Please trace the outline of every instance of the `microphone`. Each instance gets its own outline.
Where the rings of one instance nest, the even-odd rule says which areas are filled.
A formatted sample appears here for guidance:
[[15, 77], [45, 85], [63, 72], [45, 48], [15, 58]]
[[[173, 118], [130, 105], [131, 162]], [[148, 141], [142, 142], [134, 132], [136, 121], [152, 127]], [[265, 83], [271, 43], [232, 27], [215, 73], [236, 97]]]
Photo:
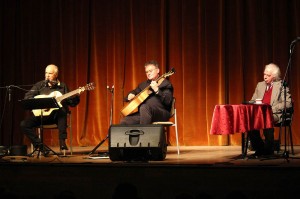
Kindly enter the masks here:
[[114, 85], [110, 88], [107, 84], [107, 88], [109, 92], [113, 93], [114, 91]]
[[297, 42], [300, 40], [300, 37], [297, 37], [296, 39], [291, 42], [290, 47], [290, 53], [292, 53], [292, 49], [296, 43]]
[[44, 87], [47, 87], [49, 82], [49, 80], [47, 78], [44, 82]]

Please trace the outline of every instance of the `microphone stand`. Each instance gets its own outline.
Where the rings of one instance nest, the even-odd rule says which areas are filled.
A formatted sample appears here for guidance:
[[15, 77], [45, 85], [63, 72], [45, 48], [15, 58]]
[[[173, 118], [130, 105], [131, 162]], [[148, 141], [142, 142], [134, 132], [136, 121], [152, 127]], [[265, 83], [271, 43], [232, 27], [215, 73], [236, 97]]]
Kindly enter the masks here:
[[[286, 102], [286, 98], [287, 90], [286, 92], [287, 86], [286, 77], [289, 71], [290, 71], [291, 65], [292, 56], [293, 52], [296, 42], [300, 40], [299, 36], [298, 38], [297, 38], [291, 42], [290, 47], [290, 54], [287, 67], [285, 73], [284, 77], [282, 81], [282, 84], [280, 88], [280, 94], [281, 96], [282, 87], [284, 90], [284, 107], [282, 116], [282, 120], [280, 124], [280, 126], [281, 130], [284, 126], [284, 150], [282, 156], [283, 157], [285, 158], [288, 163], [289, 161], [289, 151], [287, 148], [287, 140], [286, 119], [287, 113]], [[261, 160], [267, 160], [280, 158], [278, 156], [276, 157], [270, 158], [265, 158]], [[279, 148], [280, 146], [280, 135], [279, 137]], [[281, 97], [279, 96], [278, 100]], [[296, 159], [298, 158], [294, 158], [292, 159]], [[290, 137], [292, 136], [290, 135], [289, 135]]]
[[[6, 93], [4, 101], [4, 105], [3, 109], [5, 110], [6, 102], [6, 98], [8, 93], [8, 108], [9, 116], [8, 114], [9, 122], [10, 120], [8, 127], [9, 125], [8, 136], [8, 146], [6, 147], [9, 153], [10, 150], [11, 152], [11, 148], [13, 144], [13, 132], [12, 134], [13, 128], [13, 122], [12, 124], [13, 118], [13, 113], [12, 115], [13, 106], [12, 102], [13, 96], [13, 88], [17, 88], [21, 90], [28, 91], [25, 89], [21, 87], [33, 86], [31, 85], [8, 85], [10, 86], [0, 87], [1, 89], [4, 88], [7, 90]], [[2, 128], [2, 124], [4, 115], [2, 115], [1, 114], [0, 129]], [[2, 141], [0, 139], [0, 145]], [[1, 135], [0, 138], [2, 137]], [[4, 110], [3, 113], [4, 114]]]
[[[284, 107], [282, 116], [282, 120], [280, 126], [281, 130], [282, 129], [284, 125], [284, 150], [282, 155], [289, 163], [289, 150], [287, 147], [287, 137], [286, 120], [287, 115], [286, 100], [286, 92], [287, 86], [286, 77], [288, 73], [289, 72], [290, 72], [292, 56], [296, 42], [300, 39], [298, 38], [293, 41], [292, 42], [290, 46], [290, 54], [288, 63], [285, 74], [284, 78], [282, 81], [281, 89], [282, 87], [284, 90]], [[279, 141], [279, 148], [280, 146], [280, 139]], [[290, 134], [289, 136], [291, 136]]]
[[[114, 93], [114, 86], [111, 87], [111, 89], [108, 85], [107, 87], [108, 90], [111, 94], [111, 98], [110, 113], [110, 127], [112, 124], [113, 113], [113, 109]], [[91, 156], [109, 137], [109, 132], [106, 137], [87, 155]], [[107, 156], [107, 153], [104, 153], [105, 156]]]
[[8, 91], [8, 95], [9, 111], [9, 118], [11, 122], [10, 121], [9, 129], [10, 127], [9, 134], [10, 132], [9, 137], [9, 151], [11, 151], [13, 137], [12, 128], [12, 123], [13, 119], [12, 116], [13, 118], [12, 113], [13, 107], [11, 102], [12, 96], [12, 85], [11, 85], [7, 87]]
[[[283, 127], [286, 123], [286, 90], [287, 84], [285, 80], [283, 80], [282, 84], [284, 91], [284, 107], [282, 116], [282, 120], [280, 126], [281, 130]], [[284, 150], [282, 155], [288, 162], [289, 154], [289, 150], [287, 150], [287, 135], [286, 126], [284, 129]], [[286, 71], [288, 70], [289, 64], [288, 66]], [[280, 141], [279, 142], [280, 144]]]
[[[12, 109], [12, 105], [11, 101], [12, 97], [12, 87], [13, 89], [14, 85], [8, 85], [10, 86], [0, 87], [0, 88], [4, 88], [6, 89], [6, 93], [3, 105], [4, 105], [3, 108], [4, 111], [1, 113], [4, 114], [5, 110], [6, 102], [7, 93], [8, 95], [8, 109], [9, 115], [8, 117], [10, 122], [8, 126], [9, 126], [9, 130], [8, 133], [9, 131], [8, 144], [9, 146], [7, 147], [9, 151], [12, 144], [12, 115], [11, 113]], [[2, 123], [3, 121], [4, 115], [2, 115], [1, 114], [0, 129], [2, 128]], [[1, 143], [2, 143], [1, 139], [0, 142]], [[2, 137], [1, 135], [0, 139]]]

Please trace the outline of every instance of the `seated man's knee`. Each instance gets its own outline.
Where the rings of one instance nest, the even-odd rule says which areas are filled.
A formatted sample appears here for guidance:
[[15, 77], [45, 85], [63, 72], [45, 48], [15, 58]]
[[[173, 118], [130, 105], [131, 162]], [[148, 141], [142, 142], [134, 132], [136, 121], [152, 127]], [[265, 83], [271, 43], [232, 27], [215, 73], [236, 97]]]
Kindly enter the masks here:
[[139, 109], [140, 112], [146, 111], [150, 111], [151, 109], [151, 107], [150, 106], [146, 104], [142, 104]]

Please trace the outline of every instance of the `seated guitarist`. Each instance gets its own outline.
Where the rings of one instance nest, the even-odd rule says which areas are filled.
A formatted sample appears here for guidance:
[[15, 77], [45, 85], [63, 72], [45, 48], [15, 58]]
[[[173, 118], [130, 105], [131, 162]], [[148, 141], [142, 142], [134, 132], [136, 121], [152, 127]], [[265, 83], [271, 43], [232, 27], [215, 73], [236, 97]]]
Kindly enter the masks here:
[[121, 119], [121, 124], [150, 124], [157, 121], [168, 121], [170, 117], [170, 111], [172, 103], [173, 97], [173, 87], [170, 81], [165, 78], [158, 82], [156, 81], [159, 77], [159, 64], [153, 60], [145, 63], [145, 71], [147, 78], [147, 80], [139, 84], [134, 90], [130, 91], [125, 100], [129, 102], [130, 101], [135, 100], [136, 95], [137, 95], [147, 87], [149, 87], [149, 96], [140, 104], [138, 108], [138, 112], [128, 115]]
[[[69, 92], [68, 88], [66, 84], [58, 80], [58, 73], [59, 71], [56, 65], [51, 64], [46, 67], [45, 72], [45, 80], [39, 81], [32, 87], [30, 91], [25, 94], [25, 99], [36, 98], [41, 95], [50, 96], [55, 91], [59, 91], [62, 95]], [[62, 101], [62, 107], [47, 114], [47, 111], [51, 111], [46, 109], [43, 113], [43, 125], [50, 124], [57, 124], [59, 132], [59, 142], [61, 150], [68, 150], [65, 140], [67, 137], [67, 130], [66, 132], [67, 124], [67, 120], [68, 106], [74, 107], [79, 103], [80, 99], [78, 95], [74, 96], [76, 97], [68, 98]], [[35, 148], [39, 148], [43, 145], [41, 141], [36, 134], [34, 128], [40, 126], [41, 122], [41, 117], [33, 115], [21, 121], [20, 125], [22, 130], [26, 136], [30, 139]]]

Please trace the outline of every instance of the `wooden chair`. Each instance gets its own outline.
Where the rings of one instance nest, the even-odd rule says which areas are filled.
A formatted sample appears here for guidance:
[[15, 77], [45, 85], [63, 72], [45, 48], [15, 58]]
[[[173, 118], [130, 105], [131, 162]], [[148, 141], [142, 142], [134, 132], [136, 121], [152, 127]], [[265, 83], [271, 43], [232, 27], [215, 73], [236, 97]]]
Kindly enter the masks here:
[[[73, 137], [72, 132], [72, 120], [71, 111], [69, 111], [67, 117], [68, 115], [67, 122], [67, 128], [69, 128], [70, 140], [70, 151], [71, 155], [73, 154], [72, 141]], [[42, 128], [45, 129], [58, 129], [57, 124], [46, 124], [48, 125], [43, 125]], [[41, 127], [39, 127], [38, 129], [37, 127], [37, 132], [40, 139], [42, 139], [43, 136], [41, 134]], [[65, 157], [66, 152], [67, 151], [63, 150], [63, 154]], [[31, 148], [33, 152], [33, 146], [31, 143]], [[43, 139], [42, 142], [44, 141]]]
[[172, 101], [172, 107], [170, 113], [171, 113], [171, 117], [170, 118], [174, 117], [174, 123], [170, 121], [161, 121], [153, 122], [153, 124], [158, 124], [162, 125], [166, 127], [170, 127], [171, 126], [175, 127], [176, 140], [177, 150], [177, 154], [179, 155], [180, 153], [178, 137], [177, 119], [176, 107], [175, 106], [176, 98], [174, 97]]

